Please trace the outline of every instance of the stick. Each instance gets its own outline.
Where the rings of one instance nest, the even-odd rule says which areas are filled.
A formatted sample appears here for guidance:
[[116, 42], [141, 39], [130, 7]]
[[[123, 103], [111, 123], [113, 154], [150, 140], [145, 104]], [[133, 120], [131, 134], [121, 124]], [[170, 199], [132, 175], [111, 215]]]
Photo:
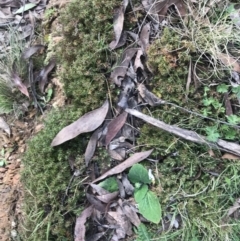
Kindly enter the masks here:
[[126, 107], [125, 111], [130, 114], [145, 121], [146, 122], [155, 126], [170, 133], [192, 142], [202, 144], [204, 144], [217, 149], [231, 153], [240, 157], [240, 145], [237, 144], [232, 142], [228, 142], [220, 139], [219, 138], [217, 142], [211, 142], [207, 141], [206, 137], [198, 134], [196, 132], [188, 130], [183, 129], [179, 127], [167, 124], [164, 122], [144, 114], [136, 110], [127, 108]]

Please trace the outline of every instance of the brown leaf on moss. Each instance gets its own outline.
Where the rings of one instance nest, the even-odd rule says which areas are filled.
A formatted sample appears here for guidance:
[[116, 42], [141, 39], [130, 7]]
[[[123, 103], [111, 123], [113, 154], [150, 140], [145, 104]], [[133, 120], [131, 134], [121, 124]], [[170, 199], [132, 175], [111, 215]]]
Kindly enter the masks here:
[[106, 135], [105, 142], [106, 147], [116, 135], [125, 123], [128, 115], [126, 112], [124, 112], [122, 113], [114, 119], [108, 124], [108, 129]]
[[148, 23], [144, 25], [140, 34], [140, 38], [141, 46], [144, 52], [146, 52], [147, 48], [149, 44], [150, 28], [151, 30], [150, 23]]
[[93, 206], [92, 205], [85, 209], [84, 209], [80, 216], [77, 218], [74, 233], [74, 237], [75, 235], [74, 241], [85, 241], [85, 235], [86, 229], [85, 224], [87, 220], [92, 214], [93, 210]]
[[137, 89], [138, 89], [140, 96], [151, 106], [156, 106], [160, 104], [164, 104], [165, 102], [165, 101], [160, 99], [147, 89], [144, 84], [139, 84]]
[[124, 45], [125, 41], [123, 40], [126, 36], [126, 33], [122, 33], [124, 20], [124, 14], [127, 6], [129, 2], [129, 0], [124, 0], [123, 3], [123, 5], [118, 8], [115, 9], [113, 19], [113, 25], [115, 36], [115, 40], [112, 41], [109, 45], [110, 49], [112, 50], [123, 45]]
[[137, 48], [130, 48], [126, 50], [125, 50], [121, 58], [121, 62], [120, 65], [115, 66], [114, 70], [112, 72], [110, 77], [111, 79], [116, 85], [121, 86], [122, 79], [123, 79], [126, 74], [129, 64], [131, 60], [135, 54], [139, 49]]
[[99, 108], [92, 111], [86, 114], [71, 124], [65, 127], [56, 135], [51, 144], [51, 146], [56, 146], [61, 144], [67, 141], [72, 139], [81, 134], [93, 131], [100, 126], [103, 122], [105, 118], [109, 108], [109, 102], [106, 100], [103, 105]]
[[84, 157], [86, 166], [88, 166], [93, 156], [97, 145], [98, 139], [99, 130], [96, 130], [92, 135], [88, 143], [87, 147], [85, 151]]

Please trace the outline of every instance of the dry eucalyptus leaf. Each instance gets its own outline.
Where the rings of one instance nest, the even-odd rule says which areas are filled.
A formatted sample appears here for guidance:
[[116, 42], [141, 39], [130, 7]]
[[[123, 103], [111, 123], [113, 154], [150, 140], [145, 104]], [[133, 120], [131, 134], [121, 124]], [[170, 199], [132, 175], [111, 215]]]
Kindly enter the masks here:
[[48, 78], [48, 74], [52, 71], [56, 64], [56, 63], [55, 59], [52, 59], [40, 72], [39, 77], [38, 75], [39, 84], [39, 88], [42, 93], [44, 93], [44, 89], [46, 84], [47, 84]]
[[102, 239], [102, 236], [107, 232], [101, 232], [99, 233], [98, 233], [86, 238], [86, 241], [98, 241], [101, 237]]
[[87, 220], [92, 214], [93, 210], [93, 206], [91, 205], [82, 212], [80, 216], [76, 219], [76, 222], [74, 232], [74, 237], [75, 235], [74, 241], [85, 241], [85, 235], [86, 229], [85, 224]]
[[108, 124], [108, 127], [105, 140], [105, 145], [107, 146], [116, 135], [123, 126], [125, 124], [128, 114], [125, 112], [122, 113], [114, 119]]
[[134, 64], [134, 67], [135, 73], [139, 67], [140, 68], [143, 70], [144, 70], [144, 67], [141, 60], [141, 56], [143, 56], [143, 52], [142, 49], [139, 49], [137, 52], [137, 53]]
[[109, 46], [112, 50], [125, 44], [124, 38], [126, 38], [126, 34], [122, 34], [124, 19], [124, 14], [129, 1], [130, 0], [123, 0], [123, 5], [116, 9], [115, 8], [113, 19], [113, 25], [115, 36], [115, 40], [110, 43]]
[[111, 50], [115, 49], [118, 44], [119, 41], [121, 37], [123, 27], [124, 19], [124, 6], [122, 6], [116, 9], [115, 10], [113, 20], [113, 24], [115, 36], [115, 40], [110, 43], [109, 46]]
[[95, 208], [99, 211], [103, 213], [105, 212], [107, 206], [105, 205], [107, 204], [104, 204], [98, 199], [93, 195], [86, 193], [87, 201], [88, 199], [89, 203], [91, 203], [93, 206]]
[[[227, 215], [230, 216], [231, 216], [231, 215], [236, 213], [236, 211], [240, 209], [240, 198], [238, 198], [235, 202], [232, 207], [230, 207]], [[239, 218], [239, 211], [238, 214], [234, 215], [236, 217], [234, 218]]]
[[33, 55], [39, 51], [44, 50], [45, 46], [43, 45], [35, 45], [30, 47], [28, 48], [27, 48], [23, 51], [22, 56], [23, 59], [27, 59], [31, 57]]
[[24, 85], [20, 77], [15, 73], [13, 73], [12, 76], [12, 81], [14, 85], [15, 86], [26, 96], [29, 98], [29, 93], [26, 86]]
[[98, 193], [98, 195], [104, 195], [109, 194], [109, 191], [108, 191], [96, 184], [92, 184], [94, 183], [90, 184], [90, 185], [93, 189], [94, 191]]
[[113, 211], [108, 212], [108, 216], [109, 215], [116, 220], [116, 221], [119, 226], [115, 231], [118, 238], [118, 239], [122, 239], [125, 238], [126, 234], [130, 236], [132, 233], [132, 226], [130, 222], [126, 216], [124, 214], [121, 208], [121, 207], [118, 206], [115, 212]]
[[110, 150], [109, 148], [108, 152], [111, 158], [115, 160], [120, 161], [124, 160], [124, 159], [119, 153], [114, 150]]
[[135, 54], [137, 52], [138, 48], [130, 48], [126, 50], [125, 50], [121, 58], [121, 62], [120, 65], [115, 66], [115, 67], [112, 72], [110, 77], [111, 79], [116, 85], [121, 86], [122, 79], [124, 78], [127, 72], [128, 67], [131, 60]]
[[10, 137], [11, 133], [10, 128], [8, 124], [6, 123], [2, 117], [0, 117], [0, 129], [3, 129]]
[[116, 191], [111, 193], [100, 195], [101, 196], [96, 196], [97, 198], [98, 199], [103, 202], [108, 204], [110, 202], [116, 198], [118, 196], [119, 192], [120, 191]]
[[136, 212], [132, 206], [127, 204], [126, 202], [123, 206], [123, 209], [124, 213], [128, 218], [133, 225], [137, 227], [139, 226], [141, 222]]
[[134, 190], [134, 187], [133, 186], [128, 179], [127, 175], [125, 174], [123, 174], [122, 179], [122, 183], [125, 191], [128, 196], [129, 194], [129, 196], [133, 194]]
[[97, 129], [92, 135], [88, 143], [87, 147], [85, 151], [84, 157], [86, 166], [88, 166], [95, 152], [96, 146], [97, 146], [98, 138], [99, 130]]
[[109, 107], [109, 102], [106, 100], [103, 105], [99, 108], [92, 111], [79, 118], [78, 120], [67, 126], [62, 129], [56, 136], [53, 140], [51, 144], [51, 146], [56, 146], [61, 144], [67, 141], [72, 139], [81, 134], [93, 131], [99, 127], [103, 122], [107, 114]]
[[225, 111], [226, 115], [229, 116], [233, 114], [233, 112], [231, 102], [229, 98], [229, 97], [228, 93], [224, 93], [224, 97]]
[[151, 92], [148, 90], [147, 89], [144, 84], [139, 84], [137, 89], [138, 89], [140, 95], [149, 105], [154, 106], [161, 104], [163, 104], [166, 102], [160, 99]]
[[230, 153], [226, 153], [220, 158], [224, 159], [233, 160], [240, 160], [240, 157], [232, 154]]
[[148, 23], [144, 25], [140, 34], [140, 40], [141, 46], [144, 52], [146, 52], [147, 49], [149, 45], [149, 40], [150, 32], [151, 26], [150, 28], [150, 23]]
[[145, 159], [151, 154], [153, 150], [148, 150], [150, 151], [141, 152], [133, 154], [133, 155], [120, 164], [113, 168], [108, 171], [93, 181], [92, 183], [94, 183], [106, 178], [106, 177], [121, 173], [122, 172], [126, 169], [139, 162]]

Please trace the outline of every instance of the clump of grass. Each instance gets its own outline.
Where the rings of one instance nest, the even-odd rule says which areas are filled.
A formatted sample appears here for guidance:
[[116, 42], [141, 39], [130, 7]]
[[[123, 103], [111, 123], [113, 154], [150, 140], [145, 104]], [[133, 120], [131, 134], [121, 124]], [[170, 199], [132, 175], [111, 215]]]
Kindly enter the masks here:
[[[221, 80], [225, 75], [230, 73], [234, 68], [232, 62], [236, 62], [239, 58], [240, 43], [239, 36], [239, 26], [237, 26], [237, 21], [231, 17], [231, 16], [238, 11], [230, 0], [225, 0], [218, 3], [214, 1], [204, 1], [202, 0], [195, 3], [186, 2], [187, 10], [189, 13], [186, 19], [180, 20], [179, 25], [175, 24], [171, 27], [172, 30], [179, 34], [182, 40], [190, 43], [189, 47], [187, 50], [190, 55], [194, 55], [193, 59], [194, 65], [194, 70], [199, 80], [203, 82], [209, 80], [211, 81], [212, 77], [217, 78]], [[207, 75], [198, 74], [199, 70], [199, 66], [203, 62], [210, 64], [211, 68]], [[234, 57], [234, 60], [230, 59]]]
[[17, 90], [12, 81], [12, 73], [14, 72], [18, 74], [23, 81], [28, 79], [27, 72], [27, 63], [21, 59], [21, 55], [23, 50], [25, 46], [25, 42], [19, 40], [18, 35], [14, 30], [10, 28], [9, 31], [9, 38], [4, 47], [4, 51], [2, 54], [0, 62], [0, 114], [5, 113], [9, 113], [15, 111], [16, 114], [19, 111], [15, 107], [21, 104], [25, 99], [21, 93]]

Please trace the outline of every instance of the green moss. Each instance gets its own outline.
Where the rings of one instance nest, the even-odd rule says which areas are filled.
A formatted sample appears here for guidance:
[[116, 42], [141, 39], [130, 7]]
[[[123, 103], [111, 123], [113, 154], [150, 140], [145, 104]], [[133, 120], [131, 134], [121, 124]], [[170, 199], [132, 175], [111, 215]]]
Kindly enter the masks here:
[[63, 70], [61, 74], [61, 78], [64, 84], [64, 87], [67, 97], [71, 99], [73, 104], [83, 108], [88, 105], [95, 109], [99, 104], [99, 100], [102, 100], [106, 98], [106, 91], [107, 87], [106, 82], [106, 78], [110, 69], [109, 56], [111, 53], [108, 49], [108, 45], [113, 38], [112, 25], [113, 8], [121, 4], [121, 2], [119, 1], [90, 0], [92, 1], [76, 1], [69, 5], [68, 10], [61, 16], [61, 22], [63, 25], [63, 40], [59, 45], [58, 53]]
[[[116, 1], [91, 0], [89, 1], [75, 1], [69, 4], [65, 10], [61, 13], [61, 21], [63, 28], [62, 34], [64, 39], [56, 46], [56, 57], [59, 61], [61, 66], [61, 72], [59, 74], [64, 85], [64, 89], [68, 98], [72, 103], [72, 105], [51, 113], [46, 121], [44, 130], [42, 131], [28, 143], [28, 147], [23, 159], [24, 167], [22, 175], [22, 179], [25, 189], [25, 198], [24, 203], [26, 216], [26, 220], [22, 234], [22, 239], [31, 241], [48, 240], [60, 241], [73, 240], [73, 233], [75, 220], [84, 205], [84, 201], [83, 197], [84, 193], [79, 184], [84, 175], [84, 171], [83, 154], [87, 144], [88, 135], [82, 135], [68, 142], [53, 148], [49, 146], [54, 137], [62, 128], [71, 123], [87, 112], [98, 107], [107, 97], [106, 91], [107, 87], [106, 83], [107, 71], [109, 71], [108, 55], [110, 54], [107, 45], [113, 37], [112, 32], [112, 20], [113, 8], [122, 2]], [[65, 198], [65, 192], [72, 175], [68, 161], [70, 155], [77, 159], [77, 167], [81, 170], [81, 175], [74, 180], [69, 193]], [[102, 159], [100, 154], [98, 159]]]
[[[160, 119], [169, 124], [177, 125], [183, 128], [194, 130], [200, 134], [207, 135], [206, 127], [216, 125], [221, 138], [235, 140], [237, 135], [240, 134], [239, 130], [233, 128], [204, 118], [206, 116], [218, 120], [227, 122], [224, 101], [224, 95], [216, 90], [218, 85], [209, 85], [216, 82], [217, 78], [220, 85], [222, 81], [218, 79], [221, 75], [222, 80], [228, 74], [224, 71], [218, 70], [218, 76], [212, 74], [214, 66], [206, 65], [206, 61], [203, 57], [199, 60], [199, 54], [195, 48], [194, 43], [189, 40], [184, 38], [172, 29], [166, 27], [163, 32], [161, 38], [152, 43], [148, 50], [148, 65], [154, 74], [153, 79], [149, 85], [155, 95], [171, 103], [175, 104], [175, 106], [167, 104], [156, 108], [150, 108], [151, 114], [156, 118]], [[196, 80], [190, 82], [188, 94], [186, 88], [188, 77], [190, 59], [192, 63], [192, 68], [196, 67], [192, 73], [191, 79], [194, 79], [193, 74], [196, 71], [198, 75], [202, 75], [203, 81]], [[235, 96], [232, 92], [228, 97], [233, 103], [237, 103]], [[177, 107], [176, 105], [191, 111], [191, 113]], [[202, 114], [202, 118], [192, 113]]]
[[[225, 223], [226, 227], [222, 229], [223, 220], [228, 210], [239, 196], [240, 192], [238, 188], [238, 179], [240, 175], [240, 165], [236, 163], [230, 163], [226, 160], [220, 159], [221, 154], [215, 151], [215, 157], [211, 157], [207, 152], [208, 148], [184, 141], [154, 127], [145, 124], [141, 129], [141, 134], [138, 140], [138, 145], [147, 145], [146, 149], [154, 147], [153, 158], [160, 160], [157, 166], [159, 175], [155, 177], [158, 181], [158, 187], [153, 187], [154, 191], [158, 192], [160, 201], [164, 214], [180, 215], [182, 219], [180, 230], [173, 230], [156, 236], [157, 240], [225, 240], [225, 237], [234, 237], [239, 231], [237, 228], [238, 222], [230, 219]], [[177, 156], [170, 156], [161, 161], [161, 157], [173, 152], [177, 152]], [[154, 233], [154, 225], [148, 228]], [[159, 185], [162, 189], [159, 193]], [[230, 227], [233, 225], [234, 229]]]
[[82, 136], [64, 144], [58, 147], [50, 147], [51, 142], [55, 135], [65, 126], [76, 120], [79, 116], [83, 114], [81, 111], [72, 111], [70, 108], [62, 110], [52, 112], [46, 121], [44, 130], [42, 131], [28, 143], [27, 151], [23, 159], [24, 167], [22, 174], [22, 180], [25, 190], [25, 198], [24, 202], [26, 217], [25, 227], [27, 231], [23, 234], [23, 240], [48, 240], [62, 240], [72, 240], [72, 232], [75, 219], [75, 214], [80, 207], [81, 210], [81, 198], [83, 193], [79, 185], [75, 185], [82, 177], [82, 175], [75, 180], [71, 187], [69, 195], [65, 198], [65, 191], [72, 175], [68, 161], [70, 155], [76, 159], [76, 165], [81, 170], [83, 165], [82, 157], [83, 151], [86, 146], [86, 137]]

